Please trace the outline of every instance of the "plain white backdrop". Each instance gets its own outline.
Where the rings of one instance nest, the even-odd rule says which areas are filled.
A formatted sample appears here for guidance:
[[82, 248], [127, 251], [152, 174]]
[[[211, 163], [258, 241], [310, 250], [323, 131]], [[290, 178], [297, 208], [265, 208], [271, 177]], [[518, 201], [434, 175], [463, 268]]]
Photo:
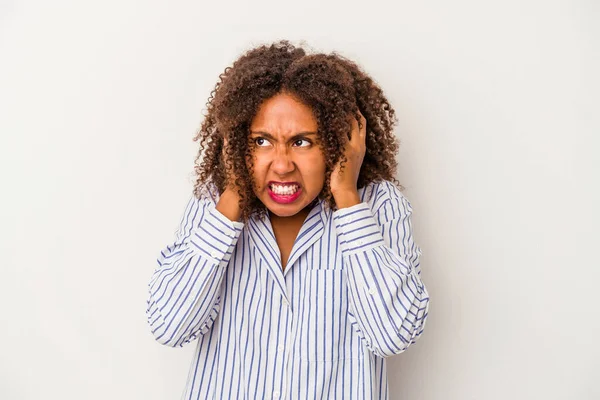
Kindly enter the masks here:
[[594, 1], [515, 0], [488, 2], [471, 0], [415, 2], [379, 0], [360, 2], [299, 1], [208, 2], [192, 1], [1, 1], [0, 8], [0, 172], [1, 176], [0, 399], [176, 399], [182, 394], [193, 348], [171, 349], [155, 343], [145, 322], [146, 290], [159, 250], [171, 241], [192, 186], [193, 161], [197, 150], [192, 138], [201, 121], [203, 107], [220, 72], [250, 46], [279, 39], [302, 40], [318, 51], [336, 50], [360, 63], [382, 86], [398, 113], [397, 135], [401, 141], [398, 176], [414, 209], [415, 237], [423, 249], [422, 274], [432, 299], [428, 324], [420, 341], [403, 354], [389, 359], [391, 400], [534, 399], [600, 399], [599, 235], [599, 95], [600, 6]]

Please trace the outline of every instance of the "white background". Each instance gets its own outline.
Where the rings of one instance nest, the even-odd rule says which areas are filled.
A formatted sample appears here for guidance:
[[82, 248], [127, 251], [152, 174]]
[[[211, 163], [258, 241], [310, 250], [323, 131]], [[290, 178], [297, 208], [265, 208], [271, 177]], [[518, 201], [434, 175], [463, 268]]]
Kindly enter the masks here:
[[432, 299], [428, 324], [420, 341], [406, 353], [389, 359], [391, 399], [425, 400], [452, 399], [600, 399], [600, 319], [598, 291], [599, 203], [599, 6], [597, 1], [427, 1], [302, 2], [100, 1], [1, 1], [0, 8], [0, 154], [1, 158], [0, 393], [1, 399], [178, 399], [183, 389], [193, 348], [171, 349], [154, 342], [145, 321], [146, 290], [159, 250], [171, 241], [192, 186], [193, 159], [198, 149], [192, 138], [201, 121], [202, 110], [219, 73], [249, 46], [282, 38], [305, 41], [319, 51], [335, 50], [359, 62], [382, 86], [399, 114], [399, 177], [413, 206], [416, 239], [423, 249], [422, 274]]

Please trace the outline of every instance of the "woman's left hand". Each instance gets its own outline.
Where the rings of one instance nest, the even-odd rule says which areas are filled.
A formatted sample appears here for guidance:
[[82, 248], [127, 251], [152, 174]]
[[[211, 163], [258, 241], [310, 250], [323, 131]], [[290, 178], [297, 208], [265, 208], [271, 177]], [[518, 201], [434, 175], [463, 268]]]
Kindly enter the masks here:
[[347, 160], [342, 171], [339, 161], [335, 167], [331, 174], [330, 187], [338, 208], [345, 208], [360, 203], [360, 199], [358, 195], [357, 182], [366, 150], [366, 120], [363, 115], [359, 111], [362, 127], [360, 128], [357, 120], [352, 118], [352, 129], [350, 139], [346, 145], [344, 153]]

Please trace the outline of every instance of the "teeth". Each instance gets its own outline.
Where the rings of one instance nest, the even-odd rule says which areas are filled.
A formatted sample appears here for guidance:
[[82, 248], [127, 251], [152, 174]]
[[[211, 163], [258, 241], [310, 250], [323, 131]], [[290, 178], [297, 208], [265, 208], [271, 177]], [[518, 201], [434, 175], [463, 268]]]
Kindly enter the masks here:
[[273, 184], [271, 187], [272, 191], [277, 194], [284, 195], [289, 195], [293, 194], [298, 190], [298, 186], [296, 185], [282, 185]]

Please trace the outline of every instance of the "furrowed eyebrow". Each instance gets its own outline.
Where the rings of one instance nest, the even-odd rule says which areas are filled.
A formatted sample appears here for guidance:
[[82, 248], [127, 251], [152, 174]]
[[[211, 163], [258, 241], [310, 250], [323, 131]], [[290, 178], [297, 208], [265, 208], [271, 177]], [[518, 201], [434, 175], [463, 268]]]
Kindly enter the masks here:
[[[292, 136], [289, 140], [294, 140], [300, 137], [317, 136], [317, 132], [301, 132]], [[258, 131], [251, 131], [250, 134], [253, 135], [259, 135], [273, 140], [277, 139], [274, 136], [266, 132]]]

